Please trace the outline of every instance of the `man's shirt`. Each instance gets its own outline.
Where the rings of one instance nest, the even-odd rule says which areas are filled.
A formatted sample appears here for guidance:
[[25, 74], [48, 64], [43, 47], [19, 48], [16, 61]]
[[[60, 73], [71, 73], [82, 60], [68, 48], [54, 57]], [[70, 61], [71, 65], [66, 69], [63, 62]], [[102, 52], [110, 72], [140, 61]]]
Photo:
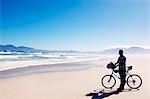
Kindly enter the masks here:
[[126, 57], [124, 56], [120, 56], [118, 59], [117, 63], [119, 64], [119, 69], [121, 70], [126, 69]]

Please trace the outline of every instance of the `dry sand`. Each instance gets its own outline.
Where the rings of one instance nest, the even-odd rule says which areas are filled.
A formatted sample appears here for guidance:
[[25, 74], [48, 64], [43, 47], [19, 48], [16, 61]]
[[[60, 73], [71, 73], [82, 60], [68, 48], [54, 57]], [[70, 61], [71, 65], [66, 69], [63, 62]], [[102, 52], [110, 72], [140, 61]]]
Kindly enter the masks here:
[[[41, 73], [29, 75], [13, 77], [9, 78], [0, 79], [0, 99], [91, 99], [93, 98], [84, 96], [88, 93], [93, 92], [93, 90], [98, 89], [104, 89], [101, 84], [101, 79], [105, 74], [110, 73], [110, 69], [109, 71], [104, 65], [104, 67], [94, 68], [86, 70], [74, 71], [61, 72], [45, 73]], [[150, 62], [150, 57], [148, 56], [128, 56], [127, 59], [127, 64], [132, 65], [134, 66], [132, 72], [133, 73], [139, 74], [142, 78], [143, 79], [143, 83], [139, 91], [131, 92], [133, 91], [124, 92], [120, 93], [117, 95], [112, 95], [108, 97], [105, 98], [108, 99], [135, 99], [133, 98], [140, 99], [150, 99], [150, 94], [149, 96], [150, 90]], [[114, 87], [117, 88], [119, 84], [119, 82], [117, 82], [118, 84]], [[115, 61], [117, 59], [115, 59], [111, 61]], [[125, 88], [128, 88], [127, 84]]]

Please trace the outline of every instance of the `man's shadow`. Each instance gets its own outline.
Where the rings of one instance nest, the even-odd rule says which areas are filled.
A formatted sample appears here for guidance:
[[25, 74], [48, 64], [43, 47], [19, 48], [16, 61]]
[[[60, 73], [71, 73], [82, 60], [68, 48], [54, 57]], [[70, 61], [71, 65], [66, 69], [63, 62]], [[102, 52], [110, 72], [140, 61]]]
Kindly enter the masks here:
[[[91, 96], [92, 98], [90, 99], [102, 99], [108, 97], [112, 95], [119, 95], [117, 94], [122, 93], [116, 90], [111, 90], [107, 92], [108, 91], [102, 90], [98, 92], [91, 92], [85, 95], [87, 96]], [[133, 89], [135, 90], [131, 89], [127, 89], [122, 92], [132, 92], [140, 90], [138, 89]]]

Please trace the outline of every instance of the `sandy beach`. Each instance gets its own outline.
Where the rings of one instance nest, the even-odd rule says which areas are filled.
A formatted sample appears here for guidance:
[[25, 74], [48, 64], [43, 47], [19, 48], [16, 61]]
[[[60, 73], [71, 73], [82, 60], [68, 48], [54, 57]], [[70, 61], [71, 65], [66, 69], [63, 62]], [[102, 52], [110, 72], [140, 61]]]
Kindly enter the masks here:
[[[111, 73], [111, 71], [107, 69], [105, 64], [111, 60], [107, 60], [109, 61], [103, 61], [100, 62], [96, 61], [90, 63], [95, 64], [100, 64], [105, 65], [99, 67], [81, 70], [71, 71], [51, 72], [41, 73], [37, 73], [30, 75], [25, 75], [12, 77], [2, 78], [0, 80], [0, 99], [92, 99], [92, 97], [88, 97], [84, 95], [94, 91], [95, 90], [100, 90], [105, 89], [101, 84], [101, 78], [105, 75], [109, 73]], [[131, 72], [137, 74], [141, 76], [143, 81], [142, 86], [136, 91], [132, 91], [122, 92], [116, 95], [112, 95], [108, 97], [105, 98], [108, 99], [135, 99], [133, 98], [140, 99], [149, 99], [150, 97], [149, 92], [150, 94], [150, 84], [149, 86], [150, 80], [150, 71], [149, 73], [150, 67], [149, 68], [150, 62], [150, 58], [147, 54], [147, 56], [141, 55], [143, 56], [136, 55], [134, 56], [127, 56], [127, 64], [129, 65], [133, 65], [133, 69]], [[119, 82], [116, 83], [118, 84], [114, 87], [117, 88], [119, 84]], [[126, 84], [125, 88], [127, 89], [129, 88]], [[115, 57], [112, 61], [116, 61]]]
[[[0, 60], [0, 99], [150, 99], [150, 24], [150, 8], [149, 10], [150, 0], [1, 0], [0, 5]], [[118, 71], [113, 70], [115, 69], [119, 69]]]

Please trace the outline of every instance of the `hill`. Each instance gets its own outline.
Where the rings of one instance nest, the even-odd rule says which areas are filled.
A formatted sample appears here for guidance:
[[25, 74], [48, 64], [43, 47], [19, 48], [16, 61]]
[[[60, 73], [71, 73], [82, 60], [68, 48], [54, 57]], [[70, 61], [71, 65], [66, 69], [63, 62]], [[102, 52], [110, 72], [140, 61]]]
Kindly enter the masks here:
[[114, 54], [118, 53], [119, 50], [122, 49], [125, 53], [130, 54], [145, 54], [150, 53], [150, 49], [147, 49], [140, 47], [133, 46], [135, 47], [126, 48], [118, 48], [108, 49], [101, 52], [99, 53], [104, 54]]

